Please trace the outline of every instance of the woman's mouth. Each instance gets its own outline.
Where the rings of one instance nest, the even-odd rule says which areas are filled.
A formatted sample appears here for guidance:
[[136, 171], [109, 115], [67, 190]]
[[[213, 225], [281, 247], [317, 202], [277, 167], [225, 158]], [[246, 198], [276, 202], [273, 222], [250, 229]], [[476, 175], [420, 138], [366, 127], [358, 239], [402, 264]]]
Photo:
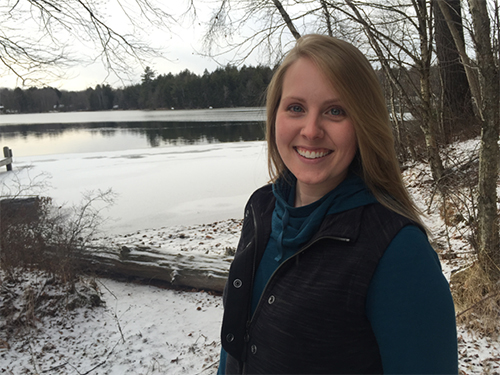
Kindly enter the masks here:
[[321, 150], [316, 150], [312, 151], [304, 149], [298, 147], [294, 147], [294, 148], [299, 155], [307, 159], [316, 159], [324, 157], [332, 153], [334, 151], [325, 149]]

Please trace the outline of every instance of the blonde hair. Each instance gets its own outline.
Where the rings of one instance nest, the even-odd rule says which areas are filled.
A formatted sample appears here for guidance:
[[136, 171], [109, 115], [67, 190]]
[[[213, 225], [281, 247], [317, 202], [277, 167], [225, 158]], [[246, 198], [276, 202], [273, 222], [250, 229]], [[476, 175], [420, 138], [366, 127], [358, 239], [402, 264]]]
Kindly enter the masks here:
[[370, 63], [358, 49], [349, 43], [332, 37], [312, 34], [304, 36], [297, 40], [295, 47], [289, 52], [275, 73], [267, 89], [266, 105], [267, 109], [266, 134], [268, 149], [268, 164], [271, 181], [275, 182], [279, 177], [285, 177], [288, 171], [278, 151], [275, 136], [275, 125], [277, 112], [281, 99], [284, 76], [289, 67], [300, 58], [309, 58], [324, 73], [339, 94], [348, 114], [354, 125], [358, 144], [358, 153], [352, 165], [376, 198], [383, 205], [425, 227], [421, 221], [419, 211], [410, 197], [403, 183], [394, 147], [394, 142], [387, 109], [379, 81]]

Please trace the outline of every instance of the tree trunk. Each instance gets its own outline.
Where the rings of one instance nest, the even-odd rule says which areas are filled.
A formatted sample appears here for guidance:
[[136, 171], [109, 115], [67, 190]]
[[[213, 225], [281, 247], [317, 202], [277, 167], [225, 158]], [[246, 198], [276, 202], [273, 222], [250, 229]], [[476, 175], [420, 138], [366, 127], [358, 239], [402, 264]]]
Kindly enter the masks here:
[[435, 31], [436, 51], [439, 63], [439, 69], [443, 85], [443, 108], [444, 112], [443, 121], [443, 132], [447, 143], [453, 140], [449, 136], [453, 134], [453, 129], [463, 127], [470, 126], [470, 121], [474, 115], [473, 111], [471, 94], [464, 67], [461, 61], [459, 52], [440, 6], [437, 2], [441, 1], [444, 6], [448, 8], [451, 21], [455, 26], [458, 36], [463, 44], [464, 40], [460, 0], [433, 0], [434, 5], [433, 8], [435, 19]]
[[478, 211], [479, 260], [492, 279], [497, 281], [500, 277], [499, 227], [498, 223], [497, 200], [498, 161], [499, 153], [498, 143], [499, 133], [499, 76], [491, 44], [489, 17], [485, 0], [468, 0], [473, 25], [476, 53], [480, 76], [480, 85], [482, 97], [482, 115], [481, 120], [482, 124], [480, 158], [479, 164]]
[[422, 116], [423, 120], [421, 126], [424, 134], [429, 162], [434, 181], [439, 185], [443, 174], [443, 166], [439, 151], [437, 139], [437, 122], [432, 113], [430, 74], [430, 69], [432, 57], [432, 47], [431, 37], [432, 33], [431, 28], [430, 15], [427, 9], [427, 5], [424, 0], [420, 0], [414, 4], [419, 24], [420, 49], [421, 61], [421, 66], [419, 67], [420, 79], [420, 84], [422, 107]]
[[454, 22], [449, 8], [444, 0], [436, 0], [445, 19], [454, 41], [461, 59], [463, 67], [464, 66], [471, 93], [475, 103], [478, 116], [482, 118], [482, 107], [481, 103], [482, 97], [477, 76], [473, 69], [474, 64], [467, 54], [464, 41], [459, 32]]

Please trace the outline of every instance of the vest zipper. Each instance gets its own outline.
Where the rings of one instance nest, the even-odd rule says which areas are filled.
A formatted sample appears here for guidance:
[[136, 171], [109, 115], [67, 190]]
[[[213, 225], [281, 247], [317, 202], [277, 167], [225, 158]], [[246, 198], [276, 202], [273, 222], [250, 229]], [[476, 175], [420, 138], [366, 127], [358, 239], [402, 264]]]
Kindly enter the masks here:
[[[284, 264], [290, 261], [294, 258], [297, 258], [297, 265], [298, 263], [298, 256], [314, 244], [320, 240], [327, 239], [344, 242], [350, 242], [351, 240], [350, 238], [346, 238], [333, 236], [322, 236], [309, 243], [294, 254], [277, 267], [277, 268], [272, 274], [266, 284], [260, 297], [255, 310], [253, 313], [251, 318], [247, 325], [246, 334], [248, 334], [248, 329], [250, 324], [253, 320], [255, 313], [258, 309], [261, 303], [263, 295], [264, 295], [267, 288], [270, 282], [276, 274]], [[255, 263], [254, 266], [254, 273], [255, 271]], [[252, 286], [253, 284], [253, 277], [252, 279]]]
[[[252, 315], [250, 320], [247, 322], [245, 330], [245, 336], [249, 338], [249, 329], [255, 315], [261, 304], [263, 295], [264, 295], [269, 284], [269, 283], [280, 268], [286, 263], [290, 261], [296, 257], [298, 265], [298, 256], [314, 244], [320, 240], [325, 239], [331, 239], [336, 241], [345, 242], [349, 242], [352, 240], [350, 238], [346, 238], [333, 236], [322, 236], [307, 244], [293, 255], [277, 267], [277, 268], [270, 277], [265, 286], [260, 297], [255, 310]], [[258, 238], [259, 232], [257, 231], [258, 225], [254, 209], [251, 203], [250, 207], [252, 211], [252, 215], [254, 224], [255, 236], [255, 246], [259, 245]], [[256, 257], [257, 251], [255, 251], [254, 254], [253, 268], [251, 284], [253, 289], [254, 278], [256, 270]], [[246, 359], [243, 361], [242, 374], [246, 374], [246, 366], [247, 362]]]

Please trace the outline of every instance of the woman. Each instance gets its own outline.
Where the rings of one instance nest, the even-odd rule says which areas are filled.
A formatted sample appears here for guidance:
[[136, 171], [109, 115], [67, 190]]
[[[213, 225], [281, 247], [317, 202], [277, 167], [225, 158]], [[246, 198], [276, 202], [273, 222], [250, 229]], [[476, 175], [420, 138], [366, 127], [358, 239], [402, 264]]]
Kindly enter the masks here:
[[273, 183], [256, 191], [247, 203], [241, 237], [230, 271], [224, 295], [224, 315], [222, 329], [222, 349], [219, 374], [414, 373], [458, 373], [457, 348], [454, 308], [448, 285], [442, 274], [439, 261], [428, 240], [417, 210], [402, 183], [385, 103], [377, 77], [367, 59], [353, 45], [334, 38], [317, 35], [309, 35], [300, 39], [276, 72], [269, 86], [267, 96], [267, 134], [269, 167]]

